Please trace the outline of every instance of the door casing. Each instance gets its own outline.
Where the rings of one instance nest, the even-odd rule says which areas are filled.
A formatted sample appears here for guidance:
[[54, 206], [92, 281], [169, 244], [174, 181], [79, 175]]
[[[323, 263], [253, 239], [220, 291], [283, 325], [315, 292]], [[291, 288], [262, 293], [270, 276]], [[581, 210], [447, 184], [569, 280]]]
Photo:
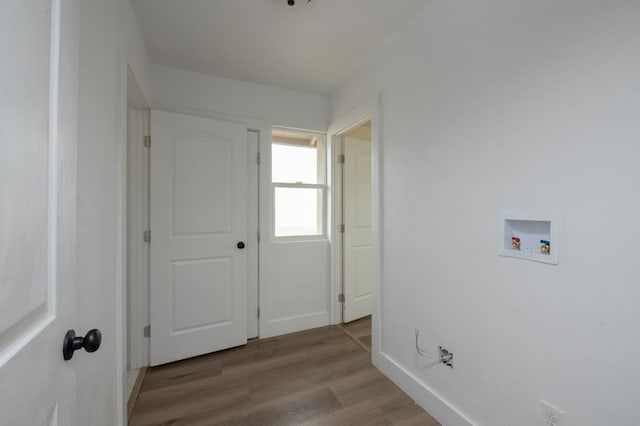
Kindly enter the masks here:
[[382, 132], [382, 114], [381, 99], [378, 93], [364, 101], [351, 111], [347, 113], [330, 125], [327, 137], [329, 144], [330, 169], [328, 173], [330, 190], [330, 209], [331, 215], [330, 219], [331, 261], [331, 324], [338, 324], [342, 322], [342, 305], [337, 299], [342, 290], [342, 278], [343, 274], [342, 265], [343, 252], [339, 226], [342, 222], [341, 188], [342, 184], [341, 168], [339, 166], [338, 157], [341, 153], [340, 149], [341, 135], [371, 120], [371, 143], [372, 167], [371, 172], [372, 184], [371, 188], [372, 204], [372, 311], [372, 353], [374, 364], [381, 350], [381, 314], [382, 262], [383, 249], [382, 228], [383, 224], [382, 207], [383, 194], [382, 189], [382, 153], [383, 149]]
[[[244, 124], [249, 132], [257, 134], [257, 148], [250, 142], [248, 162], [256, 162], [260, 153], [269, 153], [271, 124], [266, 121], [220, 113], [214, 113], [186, 108], [177, 108], [163, 107], [165, 111]], [[249, 208], [257, 212], [253, 222], [249, 223], [249, 235], [258, 235], [261, 229], [269, 229], [270, 218], [266, 210], [269, 205], [269, 191], [261, 191], [261, 184], [266, 179], [270, 181], [271, 172], [266, 154], [262, 154], [262, 159], [255, 173], [251, 172], [249, 178]], [[266, 287], [258, 285], [265, 279], [267, 272], [265, 264], [269, 254], [266, 245], [258, 243], [247, 247], [251, 251], [255, 250], [255, 254], [250, 252], [250, 265], [254, 262], [256, 266], [255, 279], [250, 276], [250, 280], [255, 280], [254, 284], [250, 282], [249, 286], [256, 288], [258, 292], [256, 299], [259, 307], [266, 298]], [[144, 327], [133, 330], [134, 340], [140, 347], [136, 349], [129, 349], [142, 351], [142, 366], [149, 366], [149, 338], [143, 336]], [[138, 299], [131, 308], [132, 311], [146, 312], [146, 324], [150, 326], [148, 317], [149, 307], [149, 300], [148, 291], [143, 290], [144, 296]], [[257, 322], [258, 335], [267, 326], [268, 316], [262, 312]], [[129, 260], [144, 262], [148, 268], [149, 258], [144, 259], [140, 252], [134, 253], [128, 252]], [[144, 169], [143, 157], [136, 157], [130, 167], [136, 169]], [[255, 233], [251, 232], [251, 227], [255, 227]], [[251, 336], [251, 329], [247, 335]]]
[[[252, 291], [251, 296], [247, 295], [247, 338], [253, 338], [258, 336], [259, 325], [258, 312], [258, 303], [259, 297], [258, 293], [259, 265], [258, 259], [259, 249], [258, 237], [259, 233], [259, 167], [258, 154], [260, 149], [261, 137], [264, 133], [263, 129], [248, 126], [241, 120], [229, 120], [227, 116], [219, 117], [206, 116], [201, 118], [207, 118], [241, 127], [246, 127], [247, 173], [246, 179], [248, 184], [247, 215], [247, 227], [246, 238], [242, 237], [246, 244], [248, 271], [247, 275], [248, 281], [247, 291]], [[183, 118], [197, 120], [202, 115], [186, 114], [180, 113]], [[151, 324], [151, 339], [154, 335], [153, 330], [154, 324]], [[158, 110], [157, 114], [166, 114]], [[154, 144], [152, 140], [152, 149]]]

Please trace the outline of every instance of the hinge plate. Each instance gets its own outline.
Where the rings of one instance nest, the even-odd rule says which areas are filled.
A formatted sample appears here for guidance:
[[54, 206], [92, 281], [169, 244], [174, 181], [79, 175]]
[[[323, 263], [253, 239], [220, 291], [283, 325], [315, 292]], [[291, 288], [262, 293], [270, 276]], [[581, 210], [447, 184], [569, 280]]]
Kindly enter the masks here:
[[345, 162], [345, 155], [338, 155], [338, 164], [344, 164]]
[[339, 226], [339, 232], [341, 233], [345, 233], [345, 226], [346, 225], [342, 224], [340, 225]]
[[257, 164], [260, 165], [261, 161], [261, 156], [259, 151], [257, 154]]
[[150, 243], [151, 235], [151, 231], [149, 230], [145, 231], [144, 231], [143, 235], [143, 239], [145, 243]]
[[143, 332], [143, 336], [147, 338], [151, 337], [150, 336], [150, 325], [148, 325], [144, 327]]
[[344, 293], [342, 293], [338, 295], [338, 302], [341, 303], [345, 303], [345, 297]]
[[258, 306], [257, 311], [257, 318], [260, 319], [260, 309]]
[[151, 144], [151, 136], [145, 136], [144, 139], [144, 147], [149, 148], [150, 148]]

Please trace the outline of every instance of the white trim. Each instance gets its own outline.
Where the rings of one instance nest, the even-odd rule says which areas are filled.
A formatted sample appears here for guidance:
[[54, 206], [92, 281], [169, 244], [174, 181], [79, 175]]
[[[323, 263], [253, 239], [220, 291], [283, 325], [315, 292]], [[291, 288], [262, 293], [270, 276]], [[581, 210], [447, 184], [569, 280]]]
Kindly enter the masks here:
[[150, 110], [150, 103], [146, 97], [133, 71], [130, 66], [127, 66], [127, 102], [133, 106], [138, 109], [145, 110]]
[[[148, 295], [149, 285], [148, 263], [149, 247], [142, 239], [143, 232], [148, 228], [149, 216], [149, 184], [148, 177], [149, 155], [148, 151], [143, 145], [143, 137], [149, 134], [149, 106], [130, 67], [127, 74], [127, 144], [128, 154], [127, 195], [128, 199], [127, 212], [127, 228], [128, 260], [126, 294], [128, 298], [128, 322], [126, 329], [128, 369], [138, 369], [149, 365], [149, 348], [148, 339], [144, 337], [143, 329], [149, 322], [149, 299]], [[136, 117], [132, 123], [129, 111], [130, 108], [134, 109]], [[136, 127], [132, 136], [132, 125]]]
[[475, 423], [466, 416], [458, 409], [439, 395], [432, 389], [385, 353], [376, 352], [372, 352], [373, 358], [373, 364], [386, 376], [406, 393], [441, 424], [449, 426], [473, 426]]
[[302, 235], [280, 236], [272, 236], [272, 244], [290, 243], [301, 242], [325, 242], [329, 241], [325, 235], [316, 234], [312, 235]]
[[[371, 120], [372, 178], [372, 263], [374, 270], [372, 276], [372, 290], [375, 290], [376, 282], [381, 278], [381, 216], [380, 212], [382, 198], [381, 191], [381, 168], [379, 162], [381, 157], [379, 153], [381, 149], [379, 126], [380, 122], [379, 105], [376, 98], [363, 103], [330, 126], [327, 137], [330, 154], [328, 193], [330, 217], [328, 221], [329, 238], [331, 242], [331, 261], [330, 324], [337, 324], [342, 322], [342, 305], [338, 301], [338, 296], [342, 291], [342, 263], [343, 249], [341, 241], [342, 237], [338, 226], [342, 223], [342, 172], [338, 162], [338, 157], [342, 152], [342, 135], [347, 132]], [[373, 298], [374, 311], [380, 292], [373, 291]], [[373, 322], [376, 322], [377, 315], [373, 315]]]
[[259, 300], [259, 280], [258, 276], [259, 266], [259, 243], [258, 239], [260, 210], [259, 201], [259, 165], [257, 161], [261, 136], [261, 131], [247, 128], [248, 154], [248, 195], [247, 206], [248, 210], [247, 221], [248, 219], [247, 228], [248, 273], [247, 298], [248, 305], [247, 314], [247, 336], [249, 339], [261, 336], [260, 333], [259, 321], [257, 311], [260, 305]]
[[276, 336], [301, 331], [326, 326], [328, 321], [329, 312], [325, 311], [307, 314], [270, 320], [269, 319], [267, 328], [261, 328], [261, 338]]
[[292, 188], [313, 189], [317, 189], [326, 190], [326, 185], [324, 184], [319, 184], [297, 183], [288, 183], [276, 182], [272, 182], [272, 187], [274, 188], [278, 187], [285, 188]]
[[271, 157], [272, 129], [271, 125], [266, 124], [265, 131], [261, 133], [259, 144], [260, 157], [259, 178], [259, 227], [261, 235], [259, 246], [259, 269], [258, 273], [259, 287], [259, 306], [260, 310], [259, 327], [260, 338], [278, 335], [272, 331], [270, 320], [271, 309], [270, 304], [270, 296], [269, 292], [271, 283], [269, 277], [271, 262], [273, 226], [274, 221], [273, 206], [273, 193], [271, 185], [272, 176]]
[[127, 164], [127, 111], [126, 107], [127, 99], [127, 71], [126, 53], [123, 34], [117, 34], [115, 39], [117, 58], [115, 81], [117, 109], [115, 113], [116, 121], [115, 136], [115, 169], [116, 209], [115, 286], [115, 359], [116, 381], [116, 418], [119, 425], [127, 425], [127, 413], [126, 376], [127, 372], [126, 361], [127, 338], [125, 317], [126, 293], [127, 237], [126, 229], [127, 207], [127, 180], [126, 176]]
[[383, 205], [384, 200], [383, 195], [383, 122], [382, 117], [383, 111], [382, 107], [381, 96], [377, 95], [371, 115], [371, 127], [372, 131], [371, 138], [372, 184], [371, 188], [372, 204], [372, 291], [373, 298], [372, 303], [372, 353], [380, 353], [382, 349], [382, 306], [384, 302], [382, 289], [383, 285], [383, 258], [384, 252], [383, 229], [384, 224]]
[[[57, 247], [58, 241], [57, 236], [58, 196], [58, 151], [59, 147], [58, 140], [59, 100], [60, 70], [61, 30], [61, 5], [60, 0], [51, 0], [51, 39], [49, 88], [50, 92], [49, 109], [50, 114], [49, 123], [49, 141], [48, 202], [49, 206], [48, 217], [48, 277], [47, 316], [57, 317]], [[44, 319], [43, 324], [51, 322]]]

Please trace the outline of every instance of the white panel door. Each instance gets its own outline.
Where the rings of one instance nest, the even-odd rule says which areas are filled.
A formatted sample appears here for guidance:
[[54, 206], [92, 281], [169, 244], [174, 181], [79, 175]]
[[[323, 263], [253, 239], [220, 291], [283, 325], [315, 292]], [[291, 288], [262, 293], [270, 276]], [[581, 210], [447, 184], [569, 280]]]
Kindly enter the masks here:
[[157, 365], [241, 345], [247, 341], [247, 290], [248, 268], [247, 244], [248, 198], [247, 166], [248, 154], [246, 127], [237, 124], [152, 110], [151, 123], [152, 144], [151, 149], [151, 265], [150, 282], [151, 334], [150, 357], [151, 365]]
[[345, 228], [344, 239], [344, 261], [343, 265], [345, 301], [343, 315], [343, 321], [348, 322], [371, 314], [372, 308], [371, 279], [371, 170], [371, 145], [368, 141], [345, 137], [344, 144], [345, 161], [343, 171], [343, 211]]
[[75, 319], [75, 216], [76, 196], [75, 187], [76, 113], [77, 101], [74, 86], [78, 76], [77, 60], [77, 3], [46, 0], [2, 1], [0, 11], [0, 138], [0, 425], [75, 425], [76, 381], [72, 362], [64, 362], [62, 355], [62, 341], [67, 329], [72, 327]]

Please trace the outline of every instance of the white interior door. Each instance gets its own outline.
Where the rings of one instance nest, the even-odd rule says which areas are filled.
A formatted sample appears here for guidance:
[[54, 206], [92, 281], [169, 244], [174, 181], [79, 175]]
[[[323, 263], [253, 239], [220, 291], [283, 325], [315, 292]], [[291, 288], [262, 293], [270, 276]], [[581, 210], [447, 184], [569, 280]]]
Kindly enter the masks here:
[[246, 127], [237, 124], [152, 110], [151, 123], [151, 252], [150, 293], [151, 323], [150, 362], [152, 366], [241, 345], [247, 341], [247, 290], [248, 268], [247, 242], [248, 204], [248, 152]]
[[77, 101], [74, 86], [78, 76], [77, 57], [77, 3], [46, 0], [22, 0], [18, 1], [3, 1], [0, 7], [0, 53], [3, 62], [0, 71], [0, 386], [0, 425], [75, 425], [76, 381], [72, 362], [64, 362], [62, 355], [62, 341], [67, 329], [72, 328], [75, 317], [75, 218], [76, 196], [75, 187], [76, 113]]
[[371, 173], [371, 145], [370, 141], [344, 137], [344, 150], [345, 160], [343, 170], [343, 212], [345, 229], [344, 238], [344, 260], [343, 267], [345, 303], [344, 301], [343, 321], [348, 322], [371, 314], [372, 310], [371, 277]]

